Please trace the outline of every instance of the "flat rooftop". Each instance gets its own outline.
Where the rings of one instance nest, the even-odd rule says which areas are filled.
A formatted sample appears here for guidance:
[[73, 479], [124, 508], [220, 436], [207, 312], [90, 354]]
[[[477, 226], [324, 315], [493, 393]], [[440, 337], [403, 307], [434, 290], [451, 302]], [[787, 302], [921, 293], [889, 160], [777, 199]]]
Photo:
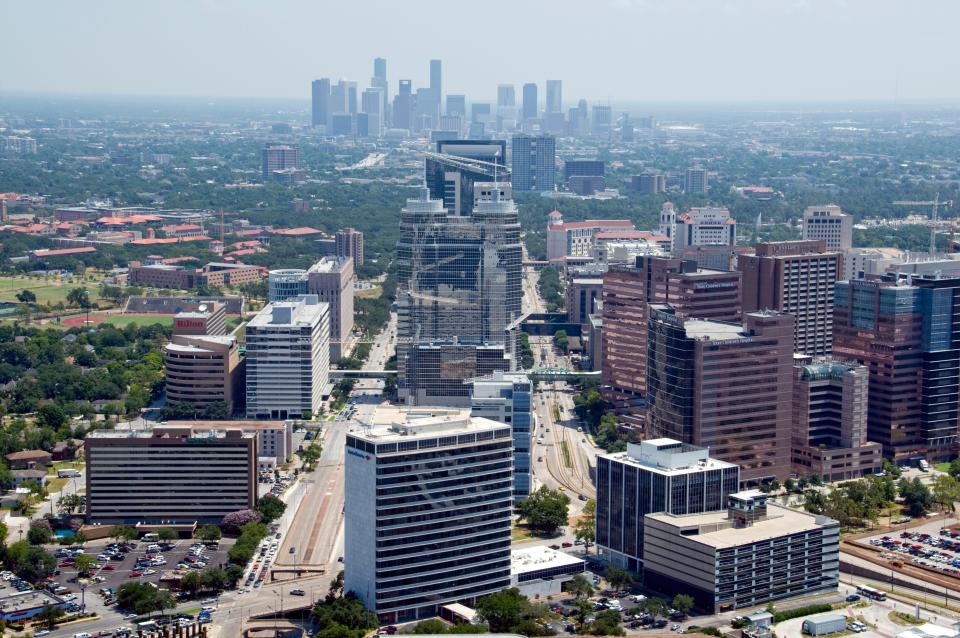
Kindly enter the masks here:
[[534, 546], [520, 549], [511, 550], [511, 573], [515, 575], [530, 572], [534, 572], [561, 567], [584, 566], [584, 560], [545, 546]]
[[509, 429], [510, 425], [483, 418], [470, 416], [470, 409], [461, 409], [418, 407], [382, 406], [377, 408], [368, 421], [358, 421], [365, 429], [361, 432], [355, 433], [355, 437], [376, 443], [380, 443], [405, 440], [415, 437]]
[[324, 257], [311, 266], [308, 271], [310, 273], [335, 273], [344, 269], [346, 258], [330, 257]]
[[327, 310], [328, 304], [319, 301], [317, 295], [304, 295], [300, 299], [291, 301], [273, 302], [264, 307], [248, 324], [248, 328], [272, 328], [287, 326], [310, 326]]
[[[87, 438], [102, 439], [119, 439], [180, 438], [207, 439], [246, 438], [254, 436], [251, 432], [243, 432], [241, 428], [225, 426], [226, 422], [216, 422], [218, 427], [212, 428], [196, 427], [194, 422], [178, 424], [161, 424], [143, 427], [120, 426], [112, 430], [93, 430], [87, 434]], [[229, 437], [228, 433], [235, 433]]]
[[8, 593], [0, 597], [0, 612], [7, 614], [11, 614], [48, 605], [61, 605], [65, 602], [58, 597], [44, 590], [31, 590], [23, 592], [19, 592], [12, 590]]
[[769, 540], [788, 535], [822, 528], [830, 519], [767, 503], [768, 516], [746, 527], [736, 528], [730, 526], [726, 511], [721, 511], [677, 516], [666, 514], [648, 514], [647, 518], [685, 530], [699, 526], [702, 532], [692, 535], [683, 534], [686, 539], [717, 549], [725, 549], [765, 540]]
[[688, 338], [707, 339], [716, 341], [740, 339], [751, 336], [743, 332], [743, 326], [738, 324], [706, 320], [702, 319], [686, 319], [683, 324]]

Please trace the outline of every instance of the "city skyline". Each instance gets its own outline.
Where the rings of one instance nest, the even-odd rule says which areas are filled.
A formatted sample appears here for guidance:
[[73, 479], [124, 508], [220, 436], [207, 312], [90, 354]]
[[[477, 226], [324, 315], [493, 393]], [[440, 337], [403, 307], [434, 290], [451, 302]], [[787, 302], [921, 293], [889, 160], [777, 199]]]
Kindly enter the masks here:
[[[431, 15], [432, 37], [414, 40], [401, 36], [384, 10], [379, 20], [370, 21], [371, 2], [318, 6], [291, 1], [284, 12], [253, 3], [181, 2], [160, 8], [111, 2], [80, 8], [64, 2], [36, 6], [25, 3], [9, 7], [10, 23], [44, 25], [45, 47], [33, 47], [33, 30], [17, 28], [0, 46], [0, 53], [19, 62], [7, 71], [3, 91], [175, 96], [309, 98], [308, 82], [319, 77], [348, 77], [366, 87], [375, 57], [386, 57], [391, 96], [399, 79], [412, 79], [415, 86], [429, 86], [429, 59], [442, 59], [444, 92], [483, 101], [495, 99], [497, 84], [538, 82], [543, 100], [546, 79], [563, 79], [566, 104], [580, 98], [632, 102], [764, 102], [877, 101], [893, 103], [960, 101], [960, 91], [942, 79], [956, 74], [958, 61], [951, 51], [950, 26], [960, 18], [960, 6], [938, 1], [930, 11], [918, 12], [892, 2], [814, 0], [788, 3], [733, 0], [723, 3], [614, 0], [570, 22], [563, 4], [534, 2], [509, 5], [510, 25], [538, 24], [527, 39], [477, 55], [475, 48], [462, 46], [459, 26], [466, 16], [460, 8], [431, 2], [416, 3], [412, 15]], [[316, 24], [348, 26], [363, 21], [366, 36], [359, 42], [348, 28], [327, 28], [317, 37]], [[77, 49], [67, 35], [80, 26], [89, 34], [84, 47]], [[642, 64], [643, 76], [631, 77], [632, 64]], [[171, 31], [178, 34], [176, 48], [165, 41]], [[811, 46], [810, 34], [832, 46]], [[114, 52], [130, 48], [139, 54], [119, 57]], [[267, 41], [273, 41], [270, 55], [263, 54]], [[550, 47], [550, 57], [537, 54]]]

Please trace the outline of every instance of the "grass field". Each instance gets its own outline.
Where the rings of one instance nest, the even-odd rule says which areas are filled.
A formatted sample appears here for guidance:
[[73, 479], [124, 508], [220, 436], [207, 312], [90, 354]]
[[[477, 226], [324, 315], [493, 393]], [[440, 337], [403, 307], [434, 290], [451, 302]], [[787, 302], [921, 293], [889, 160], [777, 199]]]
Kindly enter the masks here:
[[76, 281], [70, 282], [55, 277], [43, 278], [31, 278], [7, 276], [0, 278], [0, 301], [16, 302], [16, 294], [23, 290], [30, 290], [36, 295], [38, 302], [46, 304], [66, 301], [67, 294], [72, 288], [83, 287], [87, 289], [92, 302], [96, 302], [102, 304], [106, 301], [99, 296], [99, 285], [91, 282], [81, 283]]
[[125, 327], [129, 325], [144, 326], [159, 324], [165, 327], [172, 327], [173, 323], [173, 315], [141, 316], [107, 315], [97, 315], [97, 318], [102, 319], [102, 323], [109, 323], [119, 328]]
[[567, 441], [560, 441], [560, 447], [562, 456], [564, 464], [567, 468], [572, 468], [572, 463], [571, 454], [568, 446]]
[[360, 290], [356, 290], [354, 294], [356, 298], [379, 298], [382, 293], [382, 287], [378, 285], [367, 289]]

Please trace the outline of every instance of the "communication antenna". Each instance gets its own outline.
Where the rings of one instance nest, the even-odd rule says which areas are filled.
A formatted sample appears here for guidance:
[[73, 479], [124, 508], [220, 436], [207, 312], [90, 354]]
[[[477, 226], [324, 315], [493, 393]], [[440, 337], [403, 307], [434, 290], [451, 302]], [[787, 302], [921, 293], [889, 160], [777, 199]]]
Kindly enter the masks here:
[[931, 224], [930, 239], [929, 252], [932, 257], [936, 252], [936, 237], [938, 216], [939, 196], [939, 192], [936, 192], [932, 207]]

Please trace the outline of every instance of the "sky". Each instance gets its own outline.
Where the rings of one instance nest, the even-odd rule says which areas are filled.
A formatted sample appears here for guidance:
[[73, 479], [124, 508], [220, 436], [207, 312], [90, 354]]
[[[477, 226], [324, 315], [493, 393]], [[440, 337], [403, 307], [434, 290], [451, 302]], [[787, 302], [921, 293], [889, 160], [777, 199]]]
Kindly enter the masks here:
[[612, 102], [877, 102], [894, 104], [924, 102], [960, 103], [960, 49], [957, 45], [960, 3], [955, 0], [186, 0], [39, 0], [6, 2], [3, 6], [4, 35], [0, 40], [0, 92], [283, 98], [309, 99], [309, 82], [318, 77], [348, 78], [368, 87], [375, 56], [387, 58], [391, 97], [399, 79], [412, 79], [415, 87], [428, 84], [429, 58], [443, 59], [443, 93], [465, 93], [470, 101], [494, 100], [498, 83], [513, 83], [537, 82], [542, 103], [547, 79], [562, 79], [565, 104], [581, 98]]

